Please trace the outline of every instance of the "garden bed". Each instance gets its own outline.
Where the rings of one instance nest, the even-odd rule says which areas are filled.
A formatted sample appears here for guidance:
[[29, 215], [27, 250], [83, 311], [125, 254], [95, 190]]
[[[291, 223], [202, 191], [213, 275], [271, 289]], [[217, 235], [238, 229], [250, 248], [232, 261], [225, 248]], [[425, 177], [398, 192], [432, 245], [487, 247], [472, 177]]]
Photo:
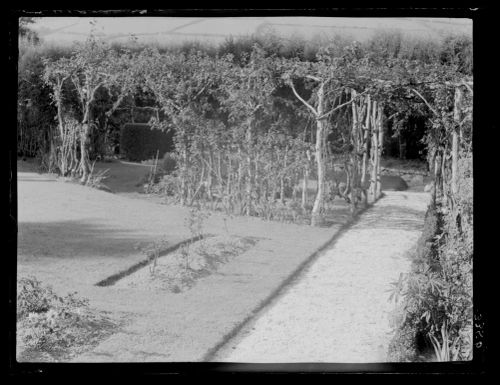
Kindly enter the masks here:
[[179, 293], [189, 289], [200, 279], [216, 272], [219, 267], [255, 245], [257, 238], [228, 236], [221, 235], [204, 238], [195, 242], [186, 244], [166, 256], [151, 261], [149, 265], [119, 280], [114, 286], [121, 288], [137, 288], [151, 290], [165, 290], [175, 293]]

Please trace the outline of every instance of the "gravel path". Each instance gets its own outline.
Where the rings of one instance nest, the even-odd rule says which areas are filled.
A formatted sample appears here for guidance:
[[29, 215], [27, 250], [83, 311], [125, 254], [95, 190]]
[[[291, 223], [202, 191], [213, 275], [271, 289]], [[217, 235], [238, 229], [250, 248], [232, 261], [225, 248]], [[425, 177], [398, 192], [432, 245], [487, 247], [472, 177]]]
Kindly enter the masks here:
[[212, 361], [225, 362], [260, 362], [264, 363], [301, 362], [343, 362], [350, 363], [386, 361], [387, 348], [392, 335], [388, 316], [394, 305], [388, 301], [390, 283], [398, 279], [400, 272], [407, 272], [411, 263], [406, 254], [416, 242], [422, 230], [429, 194], [413, 192], [386, 192], [386, 196], [365, 212], [353, 227], [339, 238], [331, 248], [326, 251], [279, 296], [234, 338], [230, 340], [212, 357]]

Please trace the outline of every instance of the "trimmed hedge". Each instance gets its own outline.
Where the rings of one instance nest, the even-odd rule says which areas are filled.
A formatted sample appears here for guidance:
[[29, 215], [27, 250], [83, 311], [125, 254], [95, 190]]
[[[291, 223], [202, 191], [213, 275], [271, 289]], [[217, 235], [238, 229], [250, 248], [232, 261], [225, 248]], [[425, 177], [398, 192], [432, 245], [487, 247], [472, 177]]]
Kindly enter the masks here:
[[155, 157], [158, 150], [159, 150], [159, 158], [162, 158], [165, 153], [170, 151], [174, 148], [173, 137], [173, 132], [163, 132], [157, 129], [151, 129], [150, 125], [142, 123], [126, 123], [122, 128], [120, 138], [120, 154], [127, 159], [133, 161], [141, 161], [151, 159]]

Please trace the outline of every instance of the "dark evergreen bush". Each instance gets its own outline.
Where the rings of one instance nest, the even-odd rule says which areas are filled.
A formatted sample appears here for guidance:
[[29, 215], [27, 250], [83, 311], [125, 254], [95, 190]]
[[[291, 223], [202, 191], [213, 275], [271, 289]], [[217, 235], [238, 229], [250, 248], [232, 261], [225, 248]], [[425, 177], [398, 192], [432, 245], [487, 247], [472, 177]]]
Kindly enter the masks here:
[[176, 169], [177, 165], [177, 163], [174, 154], [172, 154], [168, 152], [166, 152], [163, 157], [161, 164], [161, 167], [166, 174], [171, 174]]
[[151, 129], [151, 125], [140, 123], [127, 123], [122, 128], [120, 140], [120, 152], [122, 156], [131, 161], [139, 161], [151, 159], [156, 156], [157, 151], [159, 151], [159, 158], [162, 158], [165, 153], [171, 151], [173, 148], [173, 132], [165, 132], [155, 129]]

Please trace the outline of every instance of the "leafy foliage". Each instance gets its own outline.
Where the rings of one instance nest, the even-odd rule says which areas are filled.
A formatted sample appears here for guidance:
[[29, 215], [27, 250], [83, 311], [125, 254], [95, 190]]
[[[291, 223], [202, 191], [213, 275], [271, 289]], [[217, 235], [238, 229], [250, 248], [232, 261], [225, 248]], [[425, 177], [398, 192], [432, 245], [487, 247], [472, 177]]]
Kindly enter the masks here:
[[472, 358], [472, 313], [473, 309], [472, 294], [473, 253], [472, 198], [472, 159], [470, 154], [463, 154], [460, 163], [459, 188], [454, 207], [436, 208], [431, 206], [427, 214], [424, 232], [419, 241], [414, 259], [412, 272], [394, 283], [394, 296], [403, 296], [403, 307], [405, 315], [399, 326], [399, 334], [403, 330], [409, 330], [415, 340], [417, 335], [427, 337], [427, 344], [420, 348], [414, 347], [414, 354], [421, 354], [432, 347], [438, 360], [468, 360]]
[[116, 325], [108, 319], [102, 315], [91, 311], [87, 300], [78, 298], [75, 292], [62, 297], [56, 294], [50, 286], [44, 285], [34, 277], [19, 279], [18, 284], [17, 311], [17, 326], [18, 354], [22, 357], [30, 354], [49, 355], [49, 361], [68, 354], [70, 348], [84, 348], [94, 343], [96, 339], [110, 331]]
[[21, 41], [19, 48], [18, 73], [18, 118], [17, 122], [18, 144], [18, 155], [34, 157], [40, 152], [44, 153], [49, 151], [51, 130], [54, 120], [55, 111], [51, 104], [50, 89], [44, 85], [41, 76], [44, 69], [44, 64], [40, 55], [40, 47]]

